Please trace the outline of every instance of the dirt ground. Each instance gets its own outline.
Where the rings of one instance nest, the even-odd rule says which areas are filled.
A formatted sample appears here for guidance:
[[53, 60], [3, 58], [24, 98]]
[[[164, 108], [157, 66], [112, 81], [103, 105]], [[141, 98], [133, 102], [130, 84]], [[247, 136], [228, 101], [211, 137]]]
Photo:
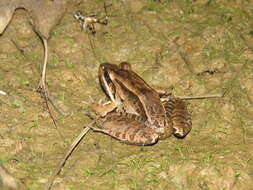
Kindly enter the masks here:
[[81, 10], [88, 15], [95, 13], [104, 16], [103, 1], [74, 0], [69, 2], [66, 13], [58, 26], [54, 29], [49, 42], [49, 64], [47, 72], [48, 87], [54, 101], [64, 114], [53, 112], [58, 124], [57, 130], [45, 108], [45, 102], [36, 91], [42, 68], [43, 56], [42, 42], [33, 30], [27, 18], [25, 10], [17, 10], [10, 24], [0, 38], [0, 90], [6, 92], [6, 96], [0, 93], [0, 161], [21, 183], [20, 189], [33, 190], [43, 189], [49, 177], [68, 147], [86, 125], [92, 121], [85, 115], [89, 110], [89, 104], [94, 101], [107, 100], [99, 85], [97, 74], [99, 64], [105, 62], [117, 63], [127, 61], [132, 64], [133, 69], [154, 87], [174, 87], [174, 94], [189, 96], [209, 94], [226, 93], [225, 98], [188, 101], [192, 116], [193, 128], [190, 134], [184, 139], [169, 138], [158, 142], [155, 146], [142, 147], [127, 145], [100, 133], [89, 132], [76, 149], [57, 178], [53, 187], [54, 190], [79, 190], [83, 189], [98, 190], [162, 190], [167, 189], [186, 190], [250, 190], [253, 186], [253, 41], [253, 4], [246, 0], [173, 0], [149, 1], [113, 0], [112, 6], [108, 8], [109, 22], [108, 26], [96, 25], [97, 35], [93, 36], [87, 31], [82, 31], [78, 22], [73, 17], [74, 11]]

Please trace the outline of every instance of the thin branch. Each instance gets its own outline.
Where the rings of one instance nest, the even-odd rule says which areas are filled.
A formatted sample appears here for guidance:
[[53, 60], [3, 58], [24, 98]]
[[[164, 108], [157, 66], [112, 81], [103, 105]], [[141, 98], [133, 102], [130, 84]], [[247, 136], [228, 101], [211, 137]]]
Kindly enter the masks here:
[[53, 122], [55, 127], [57, 128], [55, 129], [59, 128], [57, 126], [56, 120], [54, 118], [49, 106], [48, 102], [50, 101], [48, 95], [47, 97], [46, 93], [43, 93], [43, 94], [45, 101], [48, 113], [49, 113], [50, 117], [51, 118]]
[[46, 186], [45, 190], [50, 190], [56, 177], [61, 171], [65, 164], [67, 160], [78, 145], [81, 141], [83, 137], [87, 134], [90, 129], [90, 125], [91, 127], [95, 122], [96, 121], [92, 121], [88, 126], [83, 129], [79, 135], [73, 142], [68, 149], [66, 153], [61, 161], [50, 177]]
[[197, 96], [169, 96], [161, 98], [161, 101], [167, 101], [171, 99], [171, 97], [180, 98], [178, 99], [184, 100], [188, 100], [203, 99], [218, 98], [224, 97], [224, 94], [213, 94], [215, 95], [211, 95]]
[[[50, 109], [48, 102], [49, 102], [54, 106], [52, 107], [56, 108], [55, 106], [49, 97], [49, 94], [46, 87], [46, 70], [48, 58], [48, 47], [47, 40], [43, 37], [41, 37], [43, 43], [44, 49], [44, 60], [42, 74], [41, 79], [40, 83], [41, 81], [41, 89], [42, 87], [41, 93], [44, 97], [46, 104], [47, 109], [49, 113], [50, 117], [53, 121], [55, 127], [57, 128], [56, 120], [54, 118]], [[59, 111], [58, 109], [55, 110]]]

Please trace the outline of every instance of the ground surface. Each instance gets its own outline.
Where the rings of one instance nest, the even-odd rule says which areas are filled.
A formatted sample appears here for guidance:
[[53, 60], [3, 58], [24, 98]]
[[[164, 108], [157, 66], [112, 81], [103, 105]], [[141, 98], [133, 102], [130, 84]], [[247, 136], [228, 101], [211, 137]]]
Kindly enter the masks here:
[[88, 106], [91, 100], [107, 99], [100, 88], [97, 77], [97, 71], [99, 64], [105, 61], [115, 63], [126, 61], [130, 62], [134, 70], [139, 74], [151, 85], [157, 87], [168, 87], [173, 84], [175, 95], [200, 95], [227, 92], [225, 97], [220, 99], [199, 100], [189, 101], [189, 108], [192, 113], [193, 128], [190, 134], [184, 139], [169, 138], [149, 147], [141, 147], [125, 145], [105, 135], [91, 132], [86, 136], [66, 164], [52, 189], [78, 190], [82, 189], [103, 190], [135, 190], [139, 189], [154, 190], [172, 189], [227, 190], [250, 190], [253, 186], [253, 64], [253, 4], [245, 0], [220, 0], [145, 1], [115, 0], [107, 13], [111, 15], [108, 26], [96, 26], [97, 32], [95, 37], [88, 35], [88, 31], [81, 31], [78, 23], [73, 17], [73, 12], [80, 10], [89, 14], [95, 12], [104, 15], [103, 1], [87, 1], [76, 0], [69, 3], [67, 11], [60, 24], [55, 28], [49, 41], [49, 64], [47, 75], [49, 89], [56, 103], [67, 115], [53, 113], [57, 120], [58, 132], [55, 128], [45, 108], [44, 100], [35, 91], [40, 75], [43, 59], [43, 47], [41, 41], [33, 31], [28, 21], [24, 10], [18, 10], [9, 26], [0, 38], [0, 90], [5, 91], [8, 95], [0, 95], [0, 160], [11, 173], [21, 181], [23, 189], [35, 190], [42, 189], [51, 173], [73, 140], [90, 121], [85, 115], [89, 110]]

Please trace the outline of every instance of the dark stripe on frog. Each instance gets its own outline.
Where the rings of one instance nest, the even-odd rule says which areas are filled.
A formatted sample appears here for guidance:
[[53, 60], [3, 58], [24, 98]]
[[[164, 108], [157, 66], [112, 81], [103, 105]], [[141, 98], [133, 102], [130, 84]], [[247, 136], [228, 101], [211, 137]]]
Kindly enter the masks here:
[[124, 115], [129, 118], [135, 120], [135, 121], [144, 122], [146, 121], [146, 118], [144, 118], [141, 116], [139, 116], [134, 114], [126, 113], [121, 114]]
[[141, 102], [139, 98], [135, 93], [135, 92], [132, 91], [128, 89], [126, 85], [119, 80], [117, 79], [115, 79], [115, 83], [116, 81], [117, 85], [119, 85], [121, 90], [122, 90], [125, 95], [121, 96], [121, 100], [124, 102], [122, 103], [126, 102], [131, 107], [133, 108], [136, 113], [140, 114], [140, 116], [145, 118], [146, 120], [146, 116], [145, 111]]

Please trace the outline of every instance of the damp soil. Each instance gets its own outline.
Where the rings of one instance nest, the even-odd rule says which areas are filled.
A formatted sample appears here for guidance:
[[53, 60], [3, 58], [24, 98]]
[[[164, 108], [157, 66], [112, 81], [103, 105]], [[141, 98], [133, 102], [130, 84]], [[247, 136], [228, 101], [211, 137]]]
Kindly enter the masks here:
[[252, 86], [253, 76], [253, 5], [249, 1], [241, 0], [223, 1], [215, 0], [191, 1], [187, 0], [177, 1], [145, 1], [115, 0], [107, 10], [109, 17], [109, 25], [96, 25], [96, 36], [92, 35], [88, 30], [82, 31], [79, 24], [72, 15], [79, 9], [89, 15], [95, 13], [100, 17], [104, 17], [103, 1], [69, 0], [66, 13], [58, 26], [54, 29], [49, 42], [49, 57], [47, 75], [48, 87], [53, 100], [62, 113], [51, 110], [57, 122], [57, 129], [54, 125], [46, 109], [44, 101], [36, 91], [42, 69], [43, 55], [43, 46], [40, 39], [33, 30], [27, 19], [25, 10], [17, 10], [10, 24], [0, 38], [0, 90], [5, 92], [0, 94], [0, 161], [21, 183], [20, 189], [38, 190], [44, 188], [47, 180], [63, 156], [68, 147], [81, 131], [91, 120], [86, 116], [89, 111], [89, 103], [108, 100], [99, 86], [97, 72], [99, 64], [105, 62], [118, 63], [125, 60], [131, 63], [134, 70], [152, 86], [166, 88], [173, 86], [175, 95], [190, 96], [225, 93], [225, 97], [216, 99], [196, 100], [188, 101], [189, 110], [192, 114], [193, 129], [185, 139], [177, 139], [173, 137], [160, 141], [153, 146], [142, 147], [127, 145], [101, 133], [89, 132], [73, 153], [53, 185], [53, 189], [68, 190], [90, 189], [95, 190], [140, 190], [144, 189], [153, 190], [175, 189], [182, 190], [188, 189], [201, 190], [250, 190], [253, 186], [253, 90]]

